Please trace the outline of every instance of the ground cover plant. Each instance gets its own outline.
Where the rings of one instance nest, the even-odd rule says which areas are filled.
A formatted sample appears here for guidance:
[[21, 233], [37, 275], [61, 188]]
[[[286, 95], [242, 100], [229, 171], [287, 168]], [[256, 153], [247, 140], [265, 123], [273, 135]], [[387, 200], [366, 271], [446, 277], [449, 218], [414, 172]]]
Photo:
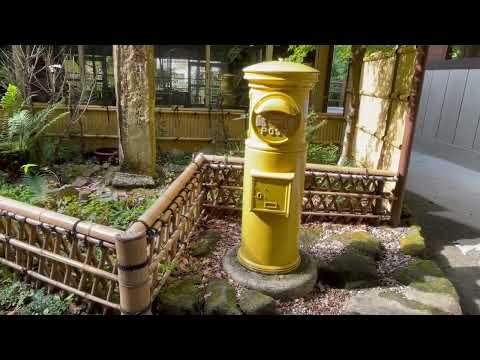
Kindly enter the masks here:
[[53, 294], [48, 294], [45, 288], [36, 289], [32, 284], [25, 283], [4, 266], [0, 265], [0, 314], [9, 315], [66, 315], [73, 312], [74, 294], [63, 294], [59, 293]]

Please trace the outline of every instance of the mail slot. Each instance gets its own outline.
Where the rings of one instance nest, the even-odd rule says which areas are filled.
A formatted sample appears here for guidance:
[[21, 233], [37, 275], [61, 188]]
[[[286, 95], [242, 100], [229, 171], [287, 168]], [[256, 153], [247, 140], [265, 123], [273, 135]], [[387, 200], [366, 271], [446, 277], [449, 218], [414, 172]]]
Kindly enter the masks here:
[[291, 185], [295, 175], [295, 173], [281, 173], [263, 172], [256, 169], [252, 169], [251, 174], [253, 193], [250, 210], [259, 213], [265, 212], [266, 213], [278, 214], [287, 217], [289, 216], [289, 206], [291, 195]]

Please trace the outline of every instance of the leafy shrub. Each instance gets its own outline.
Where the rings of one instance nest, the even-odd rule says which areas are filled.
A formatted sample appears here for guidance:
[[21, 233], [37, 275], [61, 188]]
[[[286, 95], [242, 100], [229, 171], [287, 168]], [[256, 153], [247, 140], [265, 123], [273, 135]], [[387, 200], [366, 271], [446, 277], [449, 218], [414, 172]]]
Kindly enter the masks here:
[[0, 195], [6, 197], [33, 205], [39, 205], [39, 195], [28, 186], [22, 183], [18, 184], [13, 184], [9, 183], [4, 179], [0, 177]]
[[8, 115], [10, 117], [15, 113], [21, 109], [22, 105], [22, 100], [21, 95], [19, 89], [15, 85], [9, 84], [6, 91], [4, 95], [0, 100], [0, 105]]
[[340, 156], [340, 147], [335, 144], [316, 144], [314, 143], [317, 131], [326, 124], [326, 121], [319, 121], [318, 116], [315, 112], [311, 111], [306, 118], [305, 137], [307, 144], [307, 163], [314, 163], [332, 165], [336, 165]]
[[7, 92], [2, 98], [0, 102], [9, 115], [8, 123], [6, 129], [2, 129], [2, 134], [0, 134], [0, 153], [5, 155], [18, 154], [28, 159], [38, 156], [39, 141], [40, 137], [48, 127], [68, 114], [68, 112], [64, 112], [52, 118], [52, 115], [61, 107], [61, 102], [48, 106], [44, 109], [35, 113], [22, 108], [23, 104], [20, 93], [16, 87], [10, 84], [8, 87]]
[[67, 297], [63, 299], [58, 295], [46, 295], [44, 289], [40, 289], [32, 294], [29, 302], [21, 312], [25, 315], [64, 315], [68, 313], [69, 307], [73, 300], [74, 296], [73, 294], [68, 295]]
[[11, 279], [1, 281], [0, 286], [0, 309], [5, 311], [13, 309], [18, 310], [21, 314], [28, 315], [63, 315], [68, 313], [69, 307], [73, 300], [74, 296], [73, 294], [63, 298], [58, 295], [47, 295], [44, 289], [35, 290], [28, 285], [19, 281]]
[[336, 165], [338, 161], [340, 154], [340, 149], [338, 145], [334, 144], [309, 144], [307, 151], [307, 162], [312, 163], [331, 165]]
[[58, 211], [67, 215], [77, 217], [82, 219], [100, 224], [113, 226], [118, 229], [125, 230], [146, 211], [146, 209], [152, 205], [155, 199], [151, 198], [139, 201], [135, 201], [130, 199], [124, 199], [117, 201], [109, 199], [90, 197], [84, 202], [78, 202], [75, 197], [65, 197], [57, 203]]

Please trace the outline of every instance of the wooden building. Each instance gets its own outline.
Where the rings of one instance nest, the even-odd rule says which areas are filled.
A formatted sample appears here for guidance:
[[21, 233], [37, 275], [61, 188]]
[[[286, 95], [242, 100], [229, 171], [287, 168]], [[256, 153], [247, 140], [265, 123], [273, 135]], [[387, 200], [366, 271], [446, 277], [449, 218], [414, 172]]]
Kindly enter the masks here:
[[480, 46], [476, 45], [431, 45], [423, 85], [420, 105], [416, 125], [414, 148], [431, 155], [443, 158], [472, 169], [480, 170]]

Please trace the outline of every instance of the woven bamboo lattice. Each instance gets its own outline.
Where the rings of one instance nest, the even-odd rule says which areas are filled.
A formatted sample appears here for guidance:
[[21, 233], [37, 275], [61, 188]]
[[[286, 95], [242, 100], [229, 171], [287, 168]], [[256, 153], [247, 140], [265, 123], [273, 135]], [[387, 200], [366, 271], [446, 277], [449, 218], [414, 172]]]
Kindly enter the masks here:
[[[149, 313], [151, 304], [166, 282], [200, 223], [208, 216], [220, 215], [226, 210], [241, 211], [243, 171], [243, 159], [212, 156], [198, 154], [192, 162], [141, 217], [125, 232], [109, 227], [91, 223], [9, 199], [0, 196], [0, 264], [6, 265], [25, 275], [26, 279], [39, 284], [46, 283], [50, 290], [56, 288], [84, 298], [91, 304], [100, 304], [106, 312], [109, 308], [127, 314], [138, 314]], [[390, 203], [396, 199], [391, 193], [384, 191], [386, 182], [396, 182], [396, 176], [391, 172], [308, 164], [305, 176], [305, 192], [303, 202], [303, 221], [313, 218], [325, 220], [389, 221], [390, 217]]]
[[0, 197], [0, 263], [8, 266], [24, 274], [27, 280], [35, 281], [39, 286], [41, 282], [48, 284], [50, 290], [56, 287], [62, 290], [85, 298], [90, 304], [95, 303], [102, 305], [105, 312], [108, 308], [119, 310], [119, 299], [114, 237], [119, 231], [102, 226], [80, 221], [80, 220], [24, 204], [13, 200]]
[[[352, 221], [375, 222], [389, 221], [391, 204], [396, 199], [392, 192], [383, 191], [387, 182], [396, 183], [397, 178], [394, 173], [385, 171], [311, 164], [307, 164], [305, 176], [305, 187], [302, 212], [304, 222], [314, 218], [326, 221]], [[206, 208], [220, 210], [241, 210], [243, 170], [243, 158], [224, 158], [216, 156], [205, 156], [209, 160], [202, 168], [206, 193], [206, 202], [202, 205]]]
[[152, 284], [151, 288], [152, 302], [170, 275], [172, 270], [177, 264], [178, 260], [186, 247], [194, 231], [202, 218], [202, 211], [201, 206], [205, 192], [201, 186], [200, 172], [196, 172], [193, 176], [178, 194], [170, 203], [165, 211], [160, 214], [151, 229], [151, 231], [147, 231], [147, 238], [149, 245], [148, 254], [149, 258], [150, 270], [152, 274]]

